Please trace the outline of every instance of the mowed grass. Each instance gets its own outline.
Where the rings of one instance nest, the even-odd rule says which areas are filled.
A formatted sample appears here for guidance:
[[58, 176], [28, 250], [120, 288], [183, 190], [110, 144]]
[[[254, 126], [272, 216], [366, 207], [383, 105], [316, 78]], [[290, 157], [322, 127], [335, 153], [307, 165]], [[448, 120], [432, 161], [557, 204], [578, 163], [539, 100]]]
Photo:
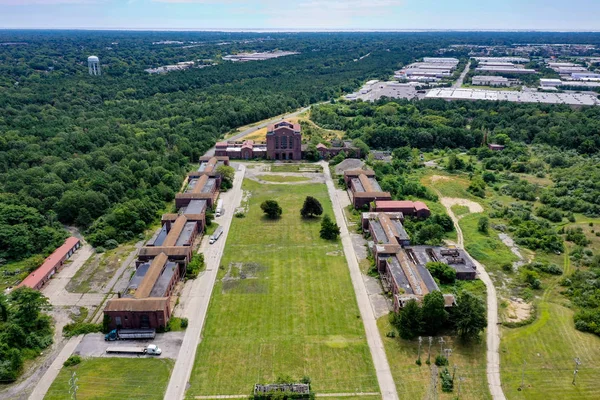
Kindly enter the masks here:
[[[600, 368], [600, 338], [591, 334], [581, 332], [576, 330], [573, 323], [573, 311], [556, 303], [542, 302], [540, 306], [539, 318], [532, 324], [521, 328], [511, 329], [503, 328], [500, 348], [501, 362], [501, 377], [505, 395], [509, 399], [599, 399], [600, 393], [598, 387]], [[575, 386], [572, 383], [575, 357], [579, 357], [581, 361]], [[523, 391], [518, 391], [521, 381], [524, 361], [526, 363], [524, 379], [525, 385]]]
[[275, 182], [279, 183], [288, 182], [300, 182], [307, 181], [310, 179], [302, 176], [296, 176], [274, 175], [258, 175], [257, 178], [269, 182]]
[[273, 172], [322, 172], [323, 170], [322, 166], [318, 164], [298, 163], [290, 163], [286, 164], [277, 164], [271, 165], [270, 171]]
[[[424, 336], [421, 352], [422, 365], [418, 366], [416, 362], [418, 355], [418, 340], [411, 341], [400, 339], [397, 335], [394, 339], [385, 335], [392, 330], [388, 317], [384, 316], [378, 320], [378, 325], [397, 390], [401, 399], [428, 399], [431, 380], [431, 367], [425, 363], [428, 357], [428, 338]], [[460, 399], [471, 399], [475, 400], [490, 399], [487, 383], [486, 372], [486, 362], [485, 337], [483, 332], [481, 342], [470, 344], [462, 344], [454, 338], [445, 335], [444, 348], [452, 348], [449, 370], [453, 374], [455, 364], [457, 366], [454, 391], [450, 393], [443, 393], [438, 379], [438, 398], [442, 400], [456, 399], [458, 389], [458, 377], [464, 377], [461, 387]], [[439, 337], [433, 337], [431, 349], [431, 365], [433, 365], [435, 358], [440, 352]]]
[[86, 358], [80, 364], [72, 367], [63, 367], [45, 396], [45, 400], [57, 400], [70, 399], [69, 388], [69, 381], [74, 371], [76, 373], [78, 389], [77, 394], [77, 400], [128, 399], [162, 399], [174, 364], [174, 360], [163, 358]]
[[[322, 240], [319, 236], [320, 219], [302, 220], [299, 212], [306, 196], [312, 196], [320, 200], [326, 214], [333, 215], [332, 207], [324, 184], [276, 185], [262, 185], [254, 181], [244, 180], [243, 189], [250, 192], [249, 209], [246, 218], [233, 220], [220, 270], [209, 308], [206, 324], [198, 350], [187, 396], [191, 398], [196, 395], [250, 394], [256, 382], [273, 382], [279, 377], [288, 376], [296, 380], [308, 375], [312, 381], [312, 388], [319, 393], [379, 392], [373, 365], [356, 302], [341, 244]], [[283, 216], [276, 221], [265, 219], [259, 205], [268, 198], [278, 201], [283, 210]], [[239, 279], [240, 273], [233, 263], [246, 269], [246, 279]], [[237, 279], [223, 282], [226, 273]]]

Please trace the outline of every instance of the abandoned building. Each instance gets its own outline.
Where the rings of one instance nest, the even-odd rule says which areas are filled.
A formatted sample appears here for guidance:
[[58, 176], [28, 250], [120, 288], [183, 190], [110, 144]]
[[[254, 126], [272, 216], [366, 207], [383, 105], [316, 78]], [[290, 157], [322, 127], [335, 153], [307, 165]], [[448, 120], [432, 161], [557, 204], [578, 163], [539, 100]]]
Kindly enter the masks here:
[[175, 200], [175, 204], [178, 209], [189, 205], [192, 200], [206, 200], [209, 207], [212, 207], [216, 200], [219, 194], [220, 183], [220, 179], [214, 178], [207, 175], [203, 175], [198, 178], [190, 178], [183, 193], [176, 194]]
[[164, 329], [171, 316], [170, 297], [174, 291], [176, 285], [185, 270], [180, 264], [170, 261], [166, 253], [162, 253], [153, 258], [151, 262], [142, 262], [137, 265], [136, 271], [125, 290], [115, 298], [109, 300], [104, 310], [104, 315], [109, 316], [109, 329]]
[[271, 160], [302, 160], [302, 141], [301, 128], [299, 124], [286, 121], [281, 121], [268, 126], [266, 138], [267, 146], [267, 158]]
[[361, 158], [361, 153], [360, 148], [354, 146], [351, 141], [335, 140], [331, 142], [331, 146], [327, 146], [323, 143], [319, 143], [316, 147], [318, 152], [321, 159], [327, 160], [336, 156], [343, 151], [347, 157], [357, 158]]
[[[383, 286], [386, 291], [392, 293], [394, 310], [398, 311], [411, 299], [421, 301], [424, 296], [433, 291], [440, 289], [425, 264], [431, 262], [444, 262], [455, 270], [457, 274], [457, 279], [466, 280], [476, 279], [476, 268], [468, 254], [462, 249], [433, 246], [411, 246], [409, 237], [402, 224], [404, 217], [401, 212], [367, 212], [362, 214], [362, 227], [364, 232], [368, 232], [371, 238], [369, 245], [375, 260], [375, 264], [380, 275]], [[455, 305], [454, 296], [446, 294], [444, 297], [447, 308]]]
[[405, 216], [412, 216], [420, 218], [428, 218], [431, 214], [431, 213], [428, 207], [425, 203], [418, 201], [408, 201], [386, 200], [376, 200], [371, 208], [371, 211], [382, 212], [401, 212]]
[[196, 221], [189, 221], [185, 215], [179, 215], [174, 222], [167, 221], [140, 250], [138, 256], [139, 262], [146, 262], [163, 253], [167, 255], [170, 260], [181, 264], [187, 266], [192, 256], [193, 250], [193, 244], [198, 232]]
[[389, 192], [383, 192], [375, 177], [375, 171], [369, 170], [355, 169], [357, 170], [348, 170], [344, 172], [344, 179], [353, 206], [357, 209], [361, 209], [369, 206], [370, 203], [377, 200], [391, 200], [391, 196]]
[[21, 287], [25, 286], [33, 289], [40, 290], [47, 281], [63, 267], [65, 261], [82, 245], [79, 239], [75, 237], [70, 237], [49, 256], [44, 261], [42, 265], [28, 275], [17, 287]]
[[266, 158], [267, 152], [267, 146], [266, 142], [259, 142], [252, 140], [245, 140], [243, 141], [225, 141], [216, 143], [215, 148], [215, 155], [220, 156], [226, 156], [231, 159], [241, 159], [248, 160], [258, 158]]

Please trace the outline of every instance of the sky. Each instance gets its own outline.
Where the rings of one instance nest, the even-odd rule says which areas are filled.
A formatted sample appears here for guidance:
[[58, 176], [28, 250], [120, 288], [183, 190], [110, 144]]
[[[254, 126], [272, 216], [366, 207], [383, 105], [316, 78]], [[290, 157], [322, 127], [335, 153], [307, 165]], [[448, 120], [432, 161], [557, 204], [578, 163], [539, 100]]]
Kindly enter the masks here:
[[486, 30], [537, 30], [600, 31], [600, 0], [356, 0], [0, 0], [0, 29], [13, 28], [48, 28], [121, 29], [264, 30]]

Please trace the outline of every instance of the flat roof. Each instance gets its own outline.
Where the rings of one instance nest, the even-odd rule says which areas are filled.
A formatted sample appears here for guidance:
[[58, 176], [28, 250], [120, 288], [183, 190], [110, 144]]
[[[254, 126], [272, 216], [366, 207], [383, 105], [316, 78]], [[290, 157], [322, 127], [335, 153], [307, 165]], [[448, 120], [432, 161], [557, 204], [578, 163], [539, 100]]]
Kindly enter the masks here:
[[593, 95], [580, 93], [555, 93], [533, 92], [511, 91], [502, 91], [474, 89], [437, 88], [429, 90], [425, 98], [440, 98], [448, 100], [475, 100], [498, 101], [506, 101], [522, 103], [567, 104], [565, 105], [596, 106], [600, 105], [600, 101]]
[[161, 246], [167, 236], [168, 233], [166, 224], [156, 231], [152, 237], [148, 241], [145, 246]]
[[495, 82], [507, 82], [508, 80], [508, 78], [499, 76], [494, 76], [481, 75], [477, 76], [473, 76], [472, 78], [473, 82], [475, 80], [481, 80]]
[[190, 240], [194, 233], [194, 232], [197, 228], [197, 222], [191, 221], [189, 221], [185, 223], [185, 224], [179, 235], [175, 244], [175, 246], [182, 246], [191, 245]]
[[199, 214], [204, 213], [207, 207], [207, 200], [201, 199], [194, 199], [196, 200], [191, 200], [187, 206], [182, 208], [180, 211], [183, 214]]

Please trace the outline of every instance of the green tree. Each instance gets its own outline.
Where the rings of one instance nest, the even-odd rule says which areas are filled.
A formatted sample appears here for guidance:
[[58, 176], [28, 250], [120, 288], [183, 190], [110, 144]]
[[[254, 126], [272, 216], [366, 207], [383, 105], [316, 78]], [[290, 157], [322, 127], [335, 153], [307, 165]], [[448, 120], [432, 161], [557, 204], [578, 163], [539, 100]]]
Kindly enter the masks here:
[[430, 271], [431, 275], [439, 280], [443, 284], [451, 284], [455, 282], [456, 278], [456, 270], [455, 270], [447, 264], [443, 262], [430, 262], [426, 264], [426, 268]]
[[320, 155], [315, 144], [314, 143], [310, 143], [307, 148], [306, 153], [305, 151], [305, 156], [308, 161], [317, 161], [320, 159]]
[[267, 217], [271, 219], [275, 219], [279, 218], [282, 214], [282, 209], [279, 205], [275, 200], [266, 200], [260, 206], [262, 210], [267, 216]]
[[340, 233], [340, 229], [336, 223], [332, 221], [329, 215], [325, 215], [322, 220], [320, 232], [320, 237], [327, 240], [336, 240]]
[[357, 138], [352, 141], [352, 145], [355, 147], [359, 149], [361, 158], [365, 158], [369, 155], [370, 150], [369, 146], [362, 140], [359, 138]]
[[447, 321], [448, 317], [448, 313], [445, 309], [445, 303], [443, 295], [440, 291], [433, 291], [424, 296], [423, 300], [422, 311], [423, 328], [426, 334], [433, 335], [437, 334]]
[[487, 324], [486, 307], [484, 301], [467, 291], [463, 291], [458, 294], [456, 301], [457, 305], [452, 310], [452, 314], [451, 319], [460, 338], [467, 341], [479, 338], [479, 334], [486, 328]]
[[320, 202], [315, 198], [311, 196], [306, 196], [303, 206], [300, 212], [302, 217], [306, 218], [309, 217], [320, 216], [323, 212], [323, 208]]
[[47, 298], [39, 291], [26, 287], [21, 287], [14, 290], [10, 293], [9, 299], [11, 303], [11, 319], [17, 322], [21, 326], [27, 329], [35, 327], [42, 311], [49, 309], [50, 306]]
[[450, 171], [459, 170], [463, 169], [465, 165], [463, 160], [456, 156], [456, 154], [452, 153], [449, 157], [447, 165], [447, 170]]
[[422, 313], [421, 307], [419, 305], [414, 299], [410, 299], [400, 312], [392, 315], [392, 323], [398, 331], [401, 338], [408, 340], [413, 339], [421, 333], [423, 328]]
[[232, 187], [233, 187], [233, 182], [235, 174], [235, 170], [233, 167], [225, 165], [219, 165], [221, 166], [217, 167], [216, 172], [221, 176], [222, 180], [221, 185], [224, 189], [228, 189]]

